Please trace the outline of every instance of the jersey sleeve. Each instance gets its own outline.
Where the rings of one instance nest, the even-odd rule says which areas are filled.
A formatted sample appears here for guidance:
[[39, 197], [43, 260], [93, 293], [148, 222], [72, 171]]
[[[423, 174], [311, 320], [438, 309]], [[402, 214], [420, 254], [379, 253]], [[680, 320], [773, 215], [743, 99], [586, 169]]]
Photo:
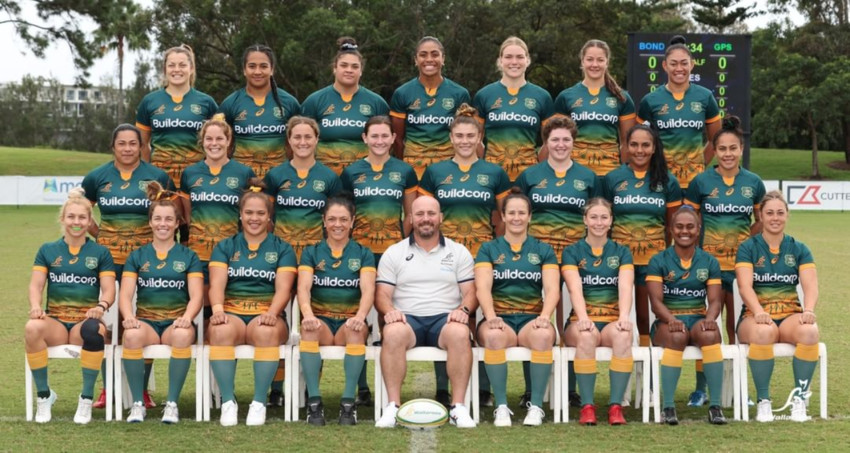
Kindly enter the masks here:
[[308, 268], [312, 271], [315, 267], [315, 257], [316, 245], [312, 245], [305, 247], [302, 251], [298, 268], [300, 271], [302, 267]]
[[706, 123], [713, 123], [721, 119], [719, 107], [715, 98], [709, 90], [706, 108]]
[[577, 268], [579, 260], [575, 251], [576, 247], [572, 245], [563, 249], [561, 259], [562, 269], [568, 267], [573, 268]]
[[418, 187], [419, 183], [415, 170], [411, 166], [407, 165], [405, 168], [405, 183], [404, 188], [406, 193]]
[[352, 176], [350, 170], [351, 166], [349, 164], [343, 171], [340, 176], [341, 187], [345, 191], [354, 193], [353, 192]]
[[754, 253], [755, 255], [754, 239], [750, 238], [742, 243], [739, 247], [736, 256], [735, 267], [753, 267], [755, 260]]
[[225, 121], [232, 127], [234, 123], [233, 105], [235, 102], [235, 93], [227, 97], [218, 108], [218, 113], [223, 113], [225, 117]]
[[719, 261], [713, 256], [709, 255], [710, 260], [709, 269], [709, 276], [708, 281], [714, 280], [721, 281], [721, 271]]
[[388, 115], [390, 111], [389, 105], [387, 103], [382, 97], [376, 95], [375, 104], [375, 116], [382, 115]]
[[396, 260], [398, 255], [398, 251], [395, 247], [391, 247], [383, 254], [379, 263], [376, 282], [389, 284], [395, 286], [397, 279], [397, 270], [396, 272], [397, 265]]
[[210, 263], [217, 262], [227, 264], [229, 263], [229, 258], [231, 255], [232, 242], [231, 238], [227, 238], [216, 245], [211, 254]]
[[540, 241], [539, 246], [540, 253], [541, 259], [541, 267], [554, 266], [557, 268], [558, 264], [557, 258], [554, 251], [553, 247], [548, 244], [544, 242]]
[[610, 202], [614, 201], [613, 200], [613, 190], [614, 180], [613, 173], [616, 172], [616, 169], [607, 173], [604, 177], [600, 179], [601, 185], [598, 195]]
[[662, 259], [662, 253], [658, 253], [651, 258], [649, 263], [647, 266], [647, 281], [650, 281], [648, 277], [653, 277], [656, 279], [653, 281], [660, 281], [664, 274]]
[[756, 207], [760, 206], [766, 194], [766, 188], [764, 182], [759, 178], [758, 178], [753, 198], [753, 202]]
[[567, 102], [566, 94], [567, 90], [566, 89], [561, 91], [555, 99], [553, 103], [553, 109], [554, 113], [569, 116], [570, 112]]
[[301, 115], [304, 116], [315, 119], [318, 119], [317, 104], [317, 96], [309, 95], [301, 106]]
[[698, 174], [691, 182], [687, 188], [684, 197], [684, 201], [690, 205], [698, 209], [700, 208], [702, 196], [701, 195], [701, 178]]
[[599, 183], [600, 179], [595, 176], [592, 172], [588, 170], [590, 173], [590, 177], [586, 181], [588, 188], [588, 199], [595, 197], [600, 196], [601, 188]]
[[128, 273], [138, 275], [139, 269], [140, 268], [139, 261], [140, 249], [136, 249], [131, 252], [127, 258], [125, 262], [123, 271], [125, 275]]
[[46, 255], [47, 244], [43, 244], [39, 249], [36, 254], [34, 261], [33, 267], [38, 268], [42, 268], [46, 272], [50, 263]]
[[327, 193], [328, 196], [334, 196], [340, 193], [343, 189], [342, 183], [339, 177], [331, 171], [330, 178], [328, 182], [328, 186]]
[[375, 262], [374, 253], [367, 247], [361, 247], [361, 268], [370, 268], [374, 269], [376, 266]]
[[266, 187], [264, 191], [267, 194], [272, 197], [276, 197], [278, 192], [279, 184], [278, 178], [276, 176], [276, 172], [275, 170], [279, 167], [275, 167], [268, 171], [263, 178], [263, 182]]
[[814, 259], [812, 254], [809, 248], [804, 244], [800, 242], [796, 242], [797, 247], [796, 256], [797, 263], [798, 269], [802, 269], [806, 265], [811, 265], [805, 267], [810, 267], [814, 265]]
[[475, 267], [481, 264], [488, 264], [492, 265], [493, 259], [491, 255], [491, 242], [484, 242], [480, 247], [475, 257]]
[[620, 245], [618, 253], [619, 254], [620, 266], [629, 265], [633, 266], [634, 262], [633, 257], [628, 247]]
[[[555, 113], [553, 100], [550, 94], [544, 90], [542, 90], [543, 92], [540, 98], [540, 108], [539, 113], [541, 121], [541, 124], [549, 118]], [[539, 140], [542, 140], [542, 135], [538, 133], [539, 137]]]
[[501, 166], [499, 166], [498, 171], [499, 176], [499, 180], [495, 189], [495, 194], [498, 199], [502, 199], [508, 195], [512, 185], [509, 176]]
[[187, 267], [187, 274], [199, 273], [203, 273], [203, 266], [196, 253], [190, 250], [189, 264]]
[[151, 126], [150, 111], [148, 107], [148, 101], [149, 97], [145, 96], [140, 103], [137, 108], [136, 113], [136, 118], [135, 122], [137, 127], [144, 130], [149, 132], [151, 130]]
[[456, 270], [457, 282], [461, 283], [474, 280], [474, 261], [470, 252], [464, 247], [459, 244], [457, 248], [458, 258]]
[[87, 174], [82, 181], [81, 186], [84, 190], [85, 197], [92, 203], [96, 203], [97, 199], [97, 181], [93, 171]]
[[116, 268], [113, 257], [109, 251], [106, 247], [100, 247], [100, 255], [98, 260], [99, 266], [99, 274], [108, 273], [115, 274]]
[[396, 118], [406, 119], [407, 115], [406, 108], [407, 110], [407, 104], [403, 98], [403, 94], [401, 88], [396, 89], [391, 98], [389, 106], [390, 110], [390, 115]]
[[636, 114], [636, 110], [634, 102], [628, 92], [622, 90], [621, 92], [624, 97], [624, 101], [619, 103], [619, 113], [620, 119], [628, 119], [633, 118]]
[[436, 186], [434, 182], [432, 167], [430, 166], [425, 169], [421, 180], [419, 183], [419, 191], [422, 193], [433, 196], [433, 195], [436, 190]]
[[481, 120], [486, 122], [485, 118], [487, 113], [486, 108], [484, 96], [482, 92], [484, 90], [479, 90], [473, 98], [472, 101], [472, 106], [478, 111], [478, 115]]
[[212, 118], [218, 110], [218, 105], [212, 97], [207, 95], [205, 98], [206, 112], [205, 118], [208, 119]]
[[289, 244], [282, 240], [280, 240], [280, 244], [278, 248], [278, 254], [277, 269], [278, 271], [283, 270], [294, 272], [297, 270], [297, 260], [296, 255], [293, 249]]
[[637, 122], [651, 122], [653, 118], [652, 110], [647, 98], [645, 96], [641, 101], [638, 108], [637, 115]]
[[667, 207], [674, 207], [683, 204], [684, 195], [676, 177], [668, 171], [668, 179], [667, 186], [665, 191], [666, 199], [665, 199]]

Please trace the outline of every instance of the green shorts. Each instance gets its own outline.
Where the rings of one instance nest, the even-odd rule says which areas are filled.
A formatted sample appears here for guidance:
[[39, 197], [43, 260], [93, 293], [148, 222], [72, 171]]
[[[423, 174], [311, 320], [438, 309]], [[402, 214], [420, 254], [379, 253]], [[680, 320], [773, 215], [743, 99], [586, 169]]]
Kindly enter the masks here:
[[77, 322], [68, 322], [62, 321], [57, 318], [50, 316], [53, 320], [54, 319], [60, 323], [65, 327], [68, 332], [76, 325], [79, 323]]
[[159, 337], [162, 337], [163, 333], [174, 323], [174, 320], [161, 320], [157, 321], [140, 318], [138, 320], [144, 322], [152, 327]]
[[[695, 324], [701, 320], [705, 319], [705, 315], [690, 314], [692, 315], [676, 315], [675, 318], [683, 322], [688, 332], [689, 332]], [[651, 327], [650, 334], [650, 338], [654, 341], [654, 336], [656, 332], [658, 324], [660, 324], [660, 320], [656, 320]]]
[[347, 320], [347, 318], [335, 318], [323, 316], [317, 316], [317, 318], [325, 324], [329, 329], [334, 337], [340, 328], [341, 329]]
[[735, 271], [734, 270], [730, 271], [721, 271], [721, 280], [722, 290], [732, 294], [734, 290], [733, 285], [735, 278]]
[[[606, 326], [611, 322], [600, 322], [594, 321], [594, 324], [597, 329], [597, 330], [601, 332], [605, 326]], [[564, 327], [564, 331], [567, 331], [566, 330], [572, 321], [568, 319], [565, 323]]]
[[[238, 317], [240, 319], [244, 322], [246, 326], [250, 323], [251, 320], [260, 315], [247, 315], [241, 314], [227, 313], [227, 314]], [[284, 323], [287, 323], [287, 327], [288, 327], [287, 318], [286, 319], [286, 314], [285, 312], [281, 312], [279, 316], [279, 317], [283, 319]]]

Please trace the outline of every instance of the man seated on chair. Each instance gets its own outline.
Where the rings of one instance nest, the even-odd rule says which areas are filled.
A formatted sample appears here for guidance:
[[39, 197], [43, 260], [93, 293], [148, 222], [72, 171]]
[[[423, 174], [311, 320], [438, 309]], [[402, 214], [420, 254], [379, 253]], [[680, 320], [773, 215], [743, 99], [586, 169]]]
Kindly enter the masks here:
[[406, 351], [417, 346], [438, 347], [447, 351], [447, 369], [452, 389], [451, 423], [463, 428], [472, 428], [476, 425], [463, 403], [470, 375], [472, 355], [468, 320], [476, 305], [472, 256], [468, 250], [440, 233], [442, 218], [439, 202], [431, 196], [421, 196], [414, 201], [409, 219], [412, 226], [412, 236], [391, 246], [384, 254], [378, 266], [375, 305], [385, 322], [382, 334], [381, 364], [389, 401], [375, 427], [394, 427], [401, 396], [401, 388], [406, 372]]

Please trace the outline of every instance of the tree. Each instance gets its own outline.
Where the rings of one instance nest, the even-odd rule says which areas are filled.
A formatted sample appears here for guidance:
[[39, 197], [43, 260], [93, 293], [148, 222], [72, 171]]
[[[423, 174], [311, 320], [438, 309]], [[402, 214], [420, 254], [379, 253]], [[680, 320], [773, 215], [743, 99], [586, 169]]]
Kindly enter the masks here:
[[754, 3], [748, 6], [739, 6], [742, 0], [691, 0], [694, 5], [692, 9], [693, 18], [696, 22], [705, 26], [709, 32], [723, 33], [728, 29], [738, 24], [742, 24], [747, 19], [763, 14], [763, 12], [756, 10], [756, 4]]

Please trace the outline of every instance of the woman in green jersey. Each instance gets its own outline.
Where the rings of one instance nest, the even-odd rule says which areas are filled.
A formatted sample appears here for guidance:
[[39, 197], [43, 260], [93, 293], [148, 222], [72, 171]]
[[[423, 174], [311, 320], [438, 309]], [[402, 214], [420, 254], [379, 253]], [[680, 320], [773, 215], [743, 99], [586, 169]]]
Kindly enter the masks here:
[[131, 252], [126, 264], [120, 288], [119, 306], [123, 319], [123, 351], [122, 360], [133, 401], [127, 420], [130, 424], [142, 422], [147, 414], [143, 399], [144, 371], [143, 348], [150, 345], [163, 344], [171, 346], [171, 357], [169, 367], [169, 390], [162, 417], [162, 423], [174, 424], [179, 421], [177, 402], [188, 372], [191, 360], [191, 345], [195, 343], [195, 328], [193, 320], [202, 307], [203, 291], [203, 278], [202, 267], [196, 253], [175, 241], [174, 234], [180, 222], [177, 194], [163, 189], [157, 182], [151, 182], [146, 188], [151, 204], [148, 217], [153, 233], [153, 242]]

